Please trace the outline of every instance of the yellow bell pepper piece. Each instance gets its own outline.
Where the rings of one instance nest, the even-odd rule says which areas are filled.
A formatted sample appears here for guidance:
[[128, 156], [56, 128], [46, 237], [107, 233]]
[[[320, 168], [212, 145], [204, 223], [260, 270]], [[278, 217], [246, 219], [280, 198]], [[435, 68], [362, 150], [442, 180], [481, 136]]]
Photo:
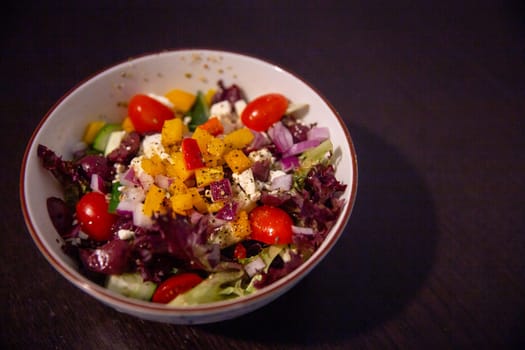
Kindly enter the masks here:
[[161, 133], [161, 141], [164, 147], [168, 148], [169, 147], [178, 144], [182, 139], [184, 130], [184, 126], [183, 122], [181, 118], [174, 118], [164, 122]]
[[193, 208], [193, 197], [191, 193], [187, 192], [185, 193], [179, 193], [170, 197], [170, 201], [172, 209], [175, 213], [182, 215], [187, 215], [187, 211]]
[[85, 130], [82, 141], [89, 145], [93, 143], [95, 137], [100, 130], [106, 123], [105, 121], [93, 121], [88, 124]]
[[206, 167], [200, 168], [195, 170], [195, 178], [197, 187], [203, 187], [208, 185], [215, 181], [221, 180], [224, 176], [224, 172], [222, 166], [216, 167]]
[[174, 106], [175, 110], [185, 113], [190, 110], [194, 103], [197, 95], [178, 89], [173, 89], [166, 93], [165, 96]]
[[152, 158], [142, 158], [141, 165], [145, 172], [154, 177], [158, 175], [165, 174], [165, 166], [163, 160], [156, 154], [154, 154]]
[[173, 178], [168, 190], [171, 195], [183, 194], [188, 192], [188, 188], [185, 184], [184, 181], [179, 178]]
[[209, 133], [209, 132], [202, 128], [196, 128], [192, 136], [192, 138], [196, 140], [198, 144], [202, 154], [203, 154], [207, 153], [208, 145], [215, 137]]
[[166, 175], [171, 178], [178, 178], [185, 182], [189, 178], [194, 175], [194, 170], [190, 170], [186, 169], [185, 163], [183, 159], [183, 156], [181, 152], [174, 152], [170, 155], [173, 163], [166, 165]]
[[147, 192], [143, 208], [144, 215], [151, 217], [155, 214], [163, 215], [167, 213], [167, 209], [164, 204], [164, 200], [166, 192], [165, 190], [161, 188], [154, 184], [152, 184]]
[[207, 167], [216, 167], [221, 166], [224, 164], [224, 160], [223, 157], [210, 154], [203, 154], [202, 158], [204, 163], [204, 166]]
[[214, 94], [215, 96], [216, 90], [214, 89], [210, 89], [206, 92], [205, 96], [205, 100], [208, 106], [211, 106], [212, 101]]
[[238, 149], [235, 149], [228, 152], [224, 157], [226, 162], [230, 168], [234, 173], [240, 173], [252, 166], [252, 161], [246, 156], [242, 150]]
[[253, 141], [254, 137], [253, 133], [249, 129], [244, 127], [245, 128], [238, 129], [226, 135], [223, 140], [226, 145], [232, 148], [237, 149], [241, 149], [249, 145]]
[[192, 187], [188, 189], [188, 191], [192, 196], [192, 200], [193, 206], [198, 211], [203, 214], [208, 212], [208, 209], [207, 204], [205, 200], [199, 192], [197, 188], [196, 187]]
[[222, 156], [226, 148], [224, 141], [220, 138], [214, 137], [214, 138], [210, 140], [207, 144], [207, 152], [211, 155], [217, 156], [220, 157]]
[[123, 130], [129, 133], [135, 130], [134, 126], [130, 118], [128, 117], [127, 117], [123, 120], [122, 125], [122, 130]]
[[221, 201], [217, 201], [215, 202], [209, 203], [207, 204], [207, 208], [208, 212], [213, 213], [215, 213], [219, 211], [224, 205], [225, 204]]
[[244, 211], [240, 211], [238, 217], [235, 221], [231, 223], [232, 233], [235, 237], [239, 241], [243, 239], [251, 234], [251, 228], [247, 212], [243, 210]]

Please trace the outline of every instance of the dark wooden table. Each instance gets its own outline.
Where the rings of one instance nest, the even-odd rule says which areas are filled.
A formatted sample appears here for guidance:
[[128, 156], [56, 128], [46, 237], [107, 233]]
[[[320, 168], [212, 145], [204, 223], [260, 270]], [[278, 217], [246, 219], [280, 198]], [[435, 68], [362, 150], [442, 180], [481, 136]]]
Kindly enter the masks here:
[[[1, 75], [2, 148], [0, 245], [1, 301], [0, 348], [7, 349], [231, 349], [368, 348], [372, 349], [487, 348], [499, 349], [525, 346], [525, 11], [518, 1], [472, 1], [470, 5], [460, 5], [453, 1], [391, 2], [379, 1], [344, 6], [342, 1], [301, 1], [259, 2], [229, 1], [217, 6], [211, 1], [172, 2], [144, 1], [85, 2], [80, 8], [20, 1], [3, 8]], [[195, 47], [232, 50], [266, 58], [303, 76], [329, 98], [345, 119], [354, 139], [359, 158], [359, 190], [354, 213], [339, 244], [312, 274], [286, 295], [262, 309], [235, 320], [200, 326], [179, 326], [145, 321], [113, 311], [71, 285], [46, 262], [28, 235], [21, 213], [18, 194], [20, 166], [25, 144], [41, 117], [66, 91], [91, 74], [127, 57], [167, 49]]]

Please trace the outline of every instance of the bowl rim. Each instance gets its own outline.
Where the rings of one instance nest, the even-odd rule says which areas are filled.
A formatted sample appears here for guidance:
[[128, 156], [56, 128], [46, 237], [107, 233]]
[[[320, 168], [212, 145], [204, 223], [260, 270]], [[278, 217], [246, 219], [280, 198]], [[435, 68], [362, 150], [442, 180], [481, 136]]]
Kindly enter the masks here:
[[[357, 156], [352, 137], [341, 116], [328, 99], [309, 82], [294, 72], [265, 58], [261, 58], [253, 55], [236, 51], [218, 49], [198, 48], [177, 48], [144, 53], [118, 61], [95, 72], [80, 81], [62, 95], [48, 110], [40, 120], [29, 138], [23, 155], [19, 180], [19, 192], [21, 208], [26, 226], [35, 244], [40, 252], [53, 267], [58, 272], [71, 283], [91, 296], [117, 309], [130, 310], [161, 316], [185, 316], [189, 317], [201, 314], [219, 313], [228, 310], [238, 309], [253, 302], [279, 297], [273, 293], [286, 286], [284, 293], [296, 284], [326, 256], [342, 235], [347, 225], [355, 204], [358, 184], [358, 171]], [[204, 304], [178, 307], [138, 300], [121, 296], [97, 284], [57, 259], [53, 255], [46, 247], [44, 243], [32, 221], [31, 214], [25, 197], [26, 187], [27, 166], [32, 148], [36, 138], [54, 111], [75, 91], [99, 75], [105, 73], [118, 66], [138, 60], [162, 55], [194, 53], [240, 56], [263, 64], [288, 74], [301, 82], [319, 96], [335, 117], [345, 135], [350, 151], [350, 157], [353, 171], [348, 202], [340, 215], [344, 217], [335, 234], [328, 236], [310, 258], [286, 276], [252, 294], [246, 296]]]

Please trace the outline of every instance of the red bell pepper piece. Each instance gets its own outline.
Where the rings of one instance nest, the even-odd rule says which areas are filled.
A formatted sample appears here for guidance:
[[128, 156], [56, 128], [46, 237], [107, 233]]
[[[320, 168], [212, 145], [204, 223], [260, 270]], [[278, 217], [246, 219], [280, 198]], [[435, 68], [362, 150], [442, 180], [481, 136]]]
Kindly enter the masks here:
[[237, 243], [234, 249], [234, 253], [233, 254], [235, 259], [239, 260], [244, 259], [245, 259], [247, 255], [247, 251], [243, 244], [241, 243]]
[[183, 157], [185, 164], [187, 170], [193, 170], [204, 167], [204, 163], [202, 159], [202, 155], [198, 144], [196, 140], [192, 138], [184, 138], [182, 141], [182, 146], [181, 146]]

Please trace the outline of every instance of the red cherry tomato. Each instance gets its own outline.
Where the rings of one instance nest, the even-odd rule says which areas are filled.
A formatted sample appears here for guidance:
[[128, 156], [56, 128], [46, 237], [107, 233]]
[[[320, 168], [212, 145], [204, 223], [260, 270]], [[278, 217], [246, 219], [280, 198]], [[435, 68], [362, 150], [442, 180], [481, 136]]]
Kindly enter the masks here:
[[199, 284], [203, 279], [197, 274], [188, 272], [175, 275], [170, 277], [159, 285], [155, 291], [152, 297], [152, 301], [158, 303], [168, 303], [172, 300], [178, 295], [187, 291]]
[[241, 115], [241, 119], [244, 125], [253, 130], [258, 131], [265, 131], [272, 125], [283, 117], [288, 107], [288, 101], [286, 97], [277, 93], [270, 93], [259, 97], [247, 104]]
[[82, 197], [76, 206], [76, 214], [82, 230], [84, 232], [92, 239], [98, 241], [104, 241], [110, 239], [112, 232], [111, 228], [116, 220], [116, 216], [108, 212], [108, 203], [105, 196], [101, 193], [97, 192], [89, 192]]
[[153, 98], [143, 94], [137, 94], [129, 101], [128, 112], [129, 117], [136, 131], [140, 133], [151, 132], [161, 132], [164, 121], [174, 118], [174, 113], [170, 108]]
[[269, 244], [288, 244], [292, 242], [292, 218], [283, 210], [274, 206], [263, 205], [252, 210], [249, 215], [250, 222], [252, 231], [251, 236], [254, 240]]

